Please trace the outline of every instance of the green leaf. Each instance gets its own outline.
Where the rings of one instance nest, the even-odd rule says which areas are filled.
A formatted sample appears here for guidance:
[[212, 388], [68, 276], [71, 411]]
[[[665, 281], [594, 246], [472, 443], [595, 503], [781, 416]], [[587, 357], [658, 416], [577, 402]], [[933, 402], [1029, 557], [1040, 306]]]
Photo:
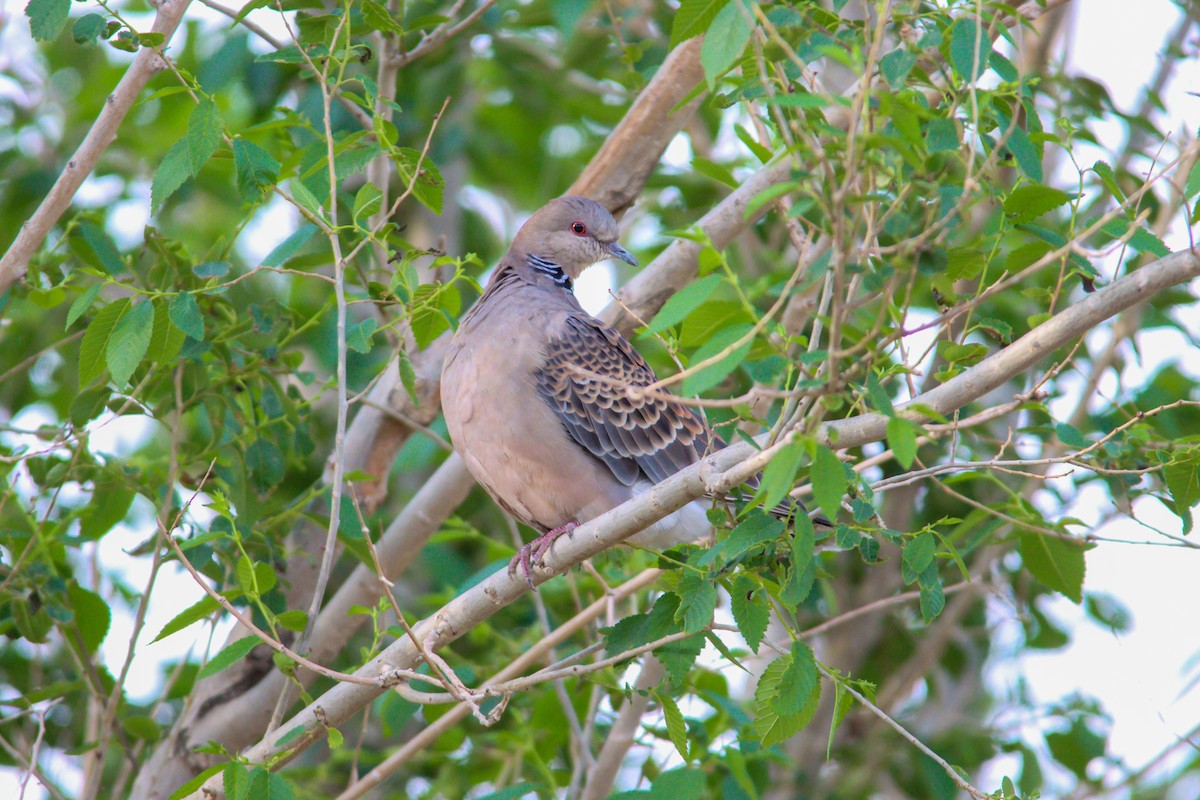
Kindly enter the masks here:
[[312, 236], [317, 230], [316, 226], [310, 223], [296, 230], [283, 241], [270, 251], [263, 261], [263, 266], [274, 267], [281, 266], [299, 250]]
[[945, 597], [940, 575], [937, 570], [936, 565], [931, 565], [922, 576], [920, 582], [920, 607], [925, 625], [930, 623], [945, 609]]
[[368, 218], [381, 210], [382, 192], [378, 187], [370, 183], [365, 183], [357, 192], [354, 200], [352, 216], [356, 225], [364, 226]]
[[153, 331], [154, 309], [151, 302], [143, 301], [133, 306], [129, 313], [122, 316], [115, 326], [108, 340], [105, 355], [108, 369], [114, 383], [119, 388], [126, 386], [134, 371], [141, 362], [148, 349]]
[[219, 763], [208, 768], [185, 783], [174, 791], [167, 800], [182, 800], [200, 789], [206, 783], [208, 779], [222, 772], [225, 765]]
[[224, 670], [243, 658], [256, 646], [262, 642], [255, 636], [251, 635], [241, 638], [226, 646], [197, 672], [196, 680], [201, 680]]
[[1089, 443], [1079, 430], [1069, 424], [1064, 422], [1056, 423], [1055, 431], [1058, 438], [1062, 443], [1070, 447], [1080, 449], [1088, 447]]
[[96, 257], [102, 267], [111, 275], [119, 275], [126, 271], [127, 266], [120, 253], [103, 227], [88, 221], [84, 221], [78, 226], [82, 237]]
[[188, 143], [186, 137], [176, 143], [167, 151], [154, 175], [151, 188], [151, 212], [156, 213], [162, 207], [163, 203], [181, 187], [186, 180], [192, 176], [191, 165]]
[[223, 127], [223, 120], [215, 103], [209, 98], [202, 98], [192, 111], [189, 117], [186, 138], [191, 174], [195, 176], [216, 151], [221, 142]]
[[185, 334], [169, 322], [168, 302], [160, 298], [153, 301], [154, 311], [154, 318], [150, 342], [147, 352], [146, 357], [151, 363], [163, 365], [170, 365], [178, 354], [185, 340]]
[[1082, 602], [1082, 591], [1086, 568], [1084, 554], [1087, 548], [1084, 543], [1030, 531], [1022, 531], [1019, 536], [1019, 550], [1023, 563], [1036, 578], [1049, 588], [1060, 593], [1077, 604]]
[[788, 495], [795, 482], [796, 475], [806, 450], [804, 442], [794, 441], [781, 448], [768, 463], [764, 471], [756, 496], [762, 498], [762, 507], [769, 509], [773, 508]]
[[842, 463], [828, 447], [817, 443], [810, 473], [814, 496], [819, 506], [829, 520], [834, 520], [840, 510], [841, 500], [847, 488], [847, 480]]
[[88, 653], [95, 654], [109, 631], [111, 620], [111, 613], [108, 605], [100, 595], [73, 582], [68, 589], [68, 596], [81, 639]]
[[1190, 170], [1185, 186], [1184, 196], [1188, 199], [1193, 198], [1200, 194], [1200, 161], [1196, 161]]
[[151, 643], [161, 640], [172, 634], [182, 630], [220, 610], [220, 604], [206, 593], [200, 600], [179, 613], [163, 626]]
[[126, 487], [106, 482], [100, 482], [93, 494], [92, 502], [86, 507], [80, 518], [81, 523], [79, 533], [81, 538], [90, 541], [96, 541], [125, 519], [136, 493]]
[[261, 493], [267, 493], [281, 482], [285, 473], [285, 463], [283, 453], [275, 443], [265, 439], [258, 439], [248, 447], [245, 453], [245, 463], [250, 472], [252, 481], [256, 490]]
[[404, 34], [404, 28], [399, 22], [395, 20], [383, 5], [373, 0], [363, 0], [362, 6], [363, 18], [370, 27], [378, 31]]
[[961, 146], [959, 126], [955, 120], [938, 118], [930, 121], [926, 127], [925, 136], [926, 147], [929, 153], [957, 152]]
[[675, 621], [683, 623], [683, 630], [688, 633], [696, 633], [704, 629], [711, 621], [716, 607], [717, 595], [715, 582], [701, 574], [696, 572], [688, 572], [679, 583], [676, 592], [680, 599], [680, 604], [675, 613]]
[[835, 697], [834, 706], [827, 746], [827, 761], [831, 756], [832, 743], [837, 730], [843, 720], [852, 707], [854, 698], [846, 689], [839, 679], [835, 683]]
[[760, 678], [755, 693], [756, 717], [753, 724], [753, 730], [760, 739], [763, 747], [768, 747], [786, 740], [804, 728], [812, 718], [816, 711], [820, 695], [820, 682], [818, 681], [807, 705], [796, 714], [788, 715], [780, 714], [777, 708], [781, 682], [792, 660], [791, 656], [778, 658], [767, 666]]
[[[690, 396], [702, 393], [720, 383], [723, 379], [737, 368], [747, 355], [753, 342], [751, 338], [744, 343], [733, 349], [721, 359], [684, 378], [680, 386], [680, 394]], [[737, 324], [719, 331], [707, 342], [699, 347], [691, 357], [690, 363], [699, 363], [724, 351], [752, 330], [751, 324]]]
[[796, 91], [791, 93], [759, 98], [762, 104], [804, 109], [809, 108], [820, 108], [829, 104], [829, 99], [825, 96], [802, 91]]
[[100, 285], [96, 284], [91, 286], [73, 302], [69, 309], [65, 325], [64, 330], [68, 329], [88, 310], [98, 294], [100, 289]]
[[182, 291], [170, 301], [168, 308], [168, 315], [170, 320], [177, 328], [190, 337], [198, 341], [204, 341], [204, 322], [194, 295], [190, 292]]
[[30, 0], [25, 9], [25, 15], [29, 18], [31, 31], [35, 39], [42, 41], [51, 41], [57, 38], [62, 31], [69, 17], [71, 0]]
[[193, 273], [198, 277], [202, 279], [220, 278], [225, 276], [232, 269], [232, 265], [228, 262], [224, 261], [206, 261], [193, 267]]
[[1039, 183], [1043, 180], [1042, 155], [1039, 148], [1034, 144], [1025, 130], [1019, 127], [1013, 127], [1010, 131], [1006, 125], [1004, 129], [1007, 134], [1005, 145], [1016, 161], [1022, 172], [1031, 180]]
[[698, 769], [684, 767], [660, 773], [653, 781], [652, 788], [648, 796], [649, 800], [681, 800], [685, 798], [698, 798], [704, 795], [705, 781], [705, 773]]
[[687, 728], [684, 718], [678, 706], [670, 696], [660, 692], [655, 692], [654, 695], [662, 708], [669, 739], [686, 763], [688, 759], [688, 751]]
[[348, 349], [365, 354], [369, 353], [372, 348], [372, 339], [377, 323], [375, 319], [368, 317], [350, 327], [346, 335], [346, 344]]
[[963, 17], [956, 22], [951, 33], [950, 54], [952, 66], [963, 81], [968, 83], [977, 80], [986, 68], [991, 50], [991, 42], [986, 32], [971, 18]]
[[1189, 534], [1193, 527], [1192, 509], [1200, 500], [1200, 453], [1192, 451], [1184, 458], [1177, 456], [1163, 468], [1163, 477], [1171, 497], [1174, 512], [1179, 516], [1183, 524], [1183, 534]]
[[818, 691], [819, 675], [814, 654], [810, 647], [804, 641], [795, 641], [792, 645], [791, 654], [779, 684], [777, 711], [782, 716], [790, 716], [800, 713], [809, 703], [813, 694]]
[[72, 38], [78, 44], [85, 44], [97, 41], [106, 29], [106, 23], [103, 16], [94, 13], [90, 13], [82, 16], [76, 20], [72, 27]]
[[910, 468], [915, 458], [917, 450], [917, 436], [920, 428], [910, 420], [900, 417], [892, 417], [887, 421], [886, 430], [887, 440], [898, 462], [906, 469]]
[[742, 7], [743, 0], [734, 0], [726, 3], [716, 15], [708, 28], [701, 46], [700, 59], [710, 91], [715, 85], [717, 80], [738, 60], [750, 39], [752, 28], [749, 20], [753, 15], [752, 9]]
[[783, 521], [772, 517], [760, 510], [755, 509], [723, 540], [717, 545], [711, 548], [699, 562], [702, 567], [716, 561], [723, 566], [735, 560], [748, 551], [764, 543], [774, 541], [783, 533], [785, 527]]
[[1014, 190], [1004, 202], [1004, 210], [1013, 226], [1030, 222], [1046, 213], [1071, 201], [1071, 196], [1061, 190], [1039, 184], [1026, 184]]
[[902, 556], [903, 563], [914, 573], [920, 574], [932, 564], [936, 553], [937, 543], [936, 537], [931, 533], [923, 533], [911, 539], [905, 544]]
[[736, 624], [748, 647], [756, 654], [768, 628], [770, 616], [770, 607], [752, 579], [745, 575], [738, 575], [734, 580], [730, 590], [732, 613]]
[[905, 79], [917, 61], [917, 54], [904, 47], [885, 54], [880, 60], [880, 69], [890, 88], [894, 90], [901, 88], [904, 84]]
[[279, 162], [265, 150], [257, 145], [241, 137], [233, 139], [233, 150], [238, 188], [246, 202], [255, 203], [262, 199], [265, 192], [277, 183], [281, 166]]
[[728, 0], [682, 0], [679, 9], [675, 12], [670, 39], [670, 48], [672, 49], [682, 42], [705, 32]]
[[290, 187], [293, 198], [302, 208], [308, 211], [312, 215], [322, 219], [322, 203], [302, 181], [293, 179], [290, 183]]
[[105, 369], [104, 359], [106, 350], [116, 324], [128, 310], [130, 302], [129, 298], [123, 298], [99, 310], [89, 325], [81, 343], [79, 371], [80, 384], [81, 388], [89, 383]]
[[656, 334], [683, 321], [693, 311], [708, 299], [725, 280], [724, 275], [712, 274], [688, 284], [669, 298], [644, 331], [645, 334]]

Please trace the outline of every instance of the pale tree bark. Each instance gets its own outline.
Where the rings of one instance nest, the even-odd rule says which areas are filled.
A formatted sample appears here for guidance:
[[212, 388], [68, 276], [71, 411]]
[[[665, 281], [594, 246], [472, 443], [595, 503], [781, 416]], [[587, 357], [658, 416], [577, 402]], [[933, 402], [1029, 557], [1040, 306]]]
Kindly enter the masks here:
[[4, 294], [14, 283], [24, 277], [30, 260], [50, 231], [69, 207], [76, 193], [106, 150], [116, 139], [119, 127], [151, 78], [167, 66], [158, 52], [168, 45], [192, 0], [161, 0], [150, 32], [164, 34], [164, 42], [157, 50], [145, 47], [140, 48], [87, 134], [32, 217], [23, 224], [16, 238], [0, 259], [0, 295]]
[[[1167, 289], [1200, 276], [1200, 250], [1175, 253], [1146, 266], [1087, 297], [945, 383], [897, 407], [896, 412], [915, 420], [925, 419], [918, 409], [927, 408], [943, 417], [997, 389], [1121, 311]], [[646, 493], [577, 528], [572, 537], [560, 539], [532, 575], [537, 585], [606, 549], [701, 496], [730, 489], [760, 471], [791, 438], [791, 432], [772, 443], [766, 433], [757, 440], [761, 450], [747, 442], [737, 442], [670, 477]], [[326, 728], [339, 726], [381, 694], [395, 681], [390, 670], [415, 668], [421, 657], [409, 636], [395, 641], [356, 673], [360, 677], [378, 680], [378, 685], [339, 683], [243, 754], [250, 763], [285, 763], [323, 736]], [[431, 650], [441, 649], [529, 591], [523, 577], [501, 569], [414, 627], [415, 635]], [[885, 438], [888, 416], [873, 412], [822, 424], [815, 433], [822, 441], [835, 448], [857, 447]], [[220, 779], [213, 779], [192, 796], [195, 800], [219, 791]]]
[[[192, 751], [213, 739], [236, 751], [261, 737], [286, 678], [274, 668], [268, 651], [261, 647], [246, 660], [199, 683], [172, 730], [141, 771], [133, 793], [134, 800], [159, 800], [218, 759]], [[701, 80], [698, 39], [673, 50], [570, 191], [600, 198], [618, 211], [631, 205], [666, 147], [699, 106], [700, 96], [676, 109]], [[429, 425], [440, 409], [440, 369], [450, 336], [444, 335], [410, 358], [417, 375], [415, 400], [401, 384], [397, 364], [389, 364], [346, 431], [346, 471], [362, 470], [376, 476], [376, 480], [355, 484], [365, 513], [371, 513], [386, 499], [389, 467], [414, 429], [401, 420]], [[388, 574], [398, 575], [474, 484], [458, 457], [452, 455], [391, 526], [380, 544], [380, 555]], [[336, 655], [362, 623], [362, 618], [346, 615], [352, 604], [372, 605], [382, 594], [372, 571], [359, 567], [318, 617], [308, 652], [318, 662]], [[287, 572], [289, 607], [307, 608], [315, 584], [324, 531], [304, 520], [292, 534]], [[250, 634], [240, 627], [230, 635], [230, 640]], [[327, 469], [326, 486], [333, 474]]]

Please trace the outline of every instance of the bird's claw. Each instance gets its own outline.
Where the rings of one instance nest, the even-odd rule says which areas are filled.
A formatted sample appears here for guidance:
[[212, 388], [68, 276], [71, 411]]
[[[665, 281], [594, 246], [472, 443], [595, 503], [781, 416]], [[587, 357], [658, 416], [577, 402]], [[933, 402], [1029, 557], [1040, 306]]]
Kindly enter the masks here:
[[527, 584], [531, 590], [535, 589], [532, 579], [532, 565], [540, 563], [543, 556], [549, 550], [556, 539], [563, 535], [568, 535], [580, 524], [573, 521], [546, 532], [534, 540], [523, 545], [510, 562], [509, 569], [509, 575], [515, 574], [519, 564]]

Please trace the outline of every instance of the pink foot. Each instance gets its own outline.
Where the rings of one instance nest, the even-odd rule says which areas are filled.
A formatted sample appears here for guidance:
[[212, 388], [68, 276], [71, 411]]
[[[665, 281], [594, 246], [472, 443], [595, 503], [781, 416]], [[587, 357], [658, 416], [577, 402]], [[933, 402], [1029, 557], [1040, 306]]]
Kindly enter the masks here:
[[514, 574], [519, 563], [529, 588], [533, 589], [531, 565], [540, 561], [556, 539], [563, 535], [568, 535], [580, 524], [572, 521], [546, 532], [534, 540], [522, 546], [509, 564], [509, 573]]

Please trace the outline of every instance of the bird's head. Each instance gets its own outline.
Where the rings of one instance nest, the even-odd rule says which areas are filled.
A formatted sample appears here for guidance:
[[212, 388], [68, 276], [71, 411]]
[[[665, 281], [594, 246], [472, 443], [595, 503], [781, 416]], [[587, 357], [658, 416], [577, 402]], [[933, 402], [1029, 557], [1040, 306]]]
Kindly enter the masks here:
[[580, 196], [568, 195], [553, 200], [530, 217], [518, 232], [513, 243], [513, 251], [552, 263], [572, 280], [594, 263], [610, 258], [616, 258], [635, 266], [639, 264], [632, 255], [617, 243], [619, 231], [616, 221], [607, 209], [590, 199]]

